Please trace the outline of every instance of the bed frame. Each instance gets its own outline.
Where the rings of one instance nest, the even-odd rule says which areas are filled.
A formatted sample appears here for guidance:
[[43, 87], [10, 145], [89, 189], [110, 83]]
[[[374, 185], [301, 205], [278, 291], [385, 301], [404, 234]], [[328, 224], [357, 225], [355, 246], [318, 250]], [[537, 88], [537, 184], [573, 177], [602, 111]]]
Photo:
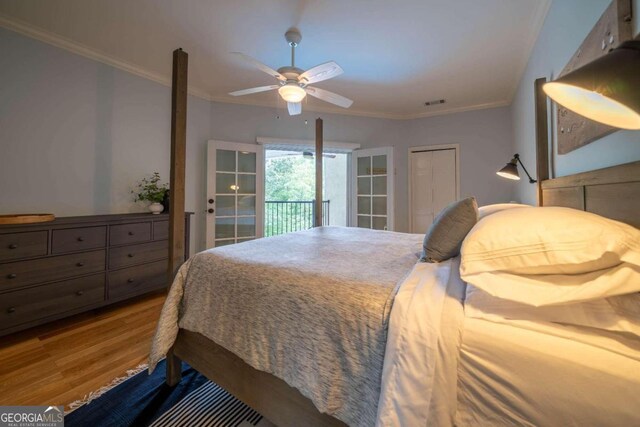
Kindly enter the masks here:
[[[303, 425], [311, 427], [346, 426], [342, 422], [326, 414], [320, 413], [310, 400], [280, 379], [268, 373], [256, 370], [234, 354], [200, 334], [186, 330], [180, 329], [175, 343], [167, 356], [167, 383], [172, 386], [181, 380], [181, 359], [257, 411], [270, 421], [281, 427], [291, 427]], [[592, 212], [640, 227], [640, 161], [584, 173], [549, 180], [547, 102], [541, 89], [545, 79], [539, 79], [535, 81], [536, 99], [536, 116], [538, 195], [538, 204], [542, 206], [564, 206]], [[184, 98], [173, 101], [172, 123], [177, 122], [175, 133], [172, 126], [172, 149], [171, 202], [184, 205], [184, 145], [186, 141], [186, 53], [180, 51], [176, 68], [176, 55], [174, 51], [174, 73], [179, 73], [178, 78], [174, 75], [173, 97]], [[171, 247], [175, 247], [175, 254], [184, 245], [183, 236], [176, 231], [170, 236]], [[173, 209], [173, 204], [170, 212], [172, 224], [178, 225], [180, 213], [185, 211]], [[316, 144], [322, 152], [322, 128], [316, 135]], [[180, 260], [176, 258], [170, 267], [172, 274], [178, 269]], [[183, 200], [175, 200], [176, 195]]]

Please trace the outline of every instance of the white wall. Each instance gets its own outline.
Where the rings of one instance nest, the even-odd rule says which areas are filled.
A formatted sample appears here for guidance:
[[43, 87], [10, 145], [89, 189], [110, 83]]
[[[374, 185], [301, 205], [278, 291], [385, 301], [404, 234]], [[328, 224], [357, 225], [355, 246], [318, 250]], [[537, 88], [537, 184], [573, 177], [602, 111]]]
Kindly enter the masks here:
[[[170, 89], [161, 85], [0, 28], [0, 78], [2, 82], [0, 101], [0, 212], [52, 212], [59, 216], [136, 212], [145, 211], [144, 205], [133, 203], [130, 191], [134, 182], [156, 170], [168, 182], [170, 158]], [[188, 107], [187, 209], [193, 210], [202, 186], [199, 147], [209, 134], [210, 103], [190, 96]]]
[[[513, 127], [513, 151], [520, 154], [525, 165], [531, 165], [531, 169], [535, 170], [535, 142], [534, 97], [533, 83], [536, 78], [543, 77], [550, 79], [557, 77], [609, 4], [611, 0], [554, 0], [547, 15], [546, 19], [531, 56], [511, 107]], [[564, 155], [558, 155], [555, 145], [555, 118], [550, 118], [552, 133], [552, 151], [555, 176], [562, 176], [629, 162], [640, 159], [640, 131], [619, 131]], [[531, 185], [525, 179], [516, 184], [513, 195], [514, 199], [531, 204], [536, 204], [535, 185]], [[636, 34], [640, 28], [640, 0], [633, 0]]]
[[[168, 180], [170, 155], [170, 88], [0, 28], [0, 79], [3, 83], [0, 106], [0, 212], [52, 212], [59, 216], [145, 211], [144, 205], [132, 203], [130, 189], [138, 179], [157, 170]], [[405, 231], [408, 223], [407, 200], [407, 156], [409, 146], [461, 143], [462, 195], [476, 195], [482, 204], [509, 200], [511, 185], [495, 177], [495, 172], [511, 155], [510, 117], [506, 108], [501, 108], [406, 121], [381, 119], [323, 113], [325, 140], [356, 142], [364, 147], [394, 146], [396, 162], [396, 230]], [[269, 137], [314, 139], [314, 122], [319, 113], [305, 112], [300, 116], [290, 118], [284, 109], [213, 103], [198, 98], [188, 97], [186, 208], [196, 213], [192, 235], [192, 250], [204, 248], [206, 145], [208, 138], [253, 143], [258, 136]]]

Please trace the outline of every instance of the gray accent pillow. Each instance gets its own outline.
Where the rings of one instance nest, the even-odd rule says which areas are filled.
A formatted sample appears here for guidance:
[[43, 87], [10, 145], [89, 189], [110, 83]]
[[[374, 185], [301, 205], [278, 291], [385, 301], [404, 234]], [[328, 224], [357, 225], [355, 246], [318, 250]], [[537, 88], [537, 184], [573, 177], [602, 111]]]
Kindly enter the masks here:
[[451, 204], [445, 208], [438, 214], [425, 236], [423, 244], [423, 249], [421, 261], [434, 263], [443, 261], [458, 255], [463, 241], [469, 232], [478, 221], [479, 215], [477, 203], [474, 197], [469, 197]]

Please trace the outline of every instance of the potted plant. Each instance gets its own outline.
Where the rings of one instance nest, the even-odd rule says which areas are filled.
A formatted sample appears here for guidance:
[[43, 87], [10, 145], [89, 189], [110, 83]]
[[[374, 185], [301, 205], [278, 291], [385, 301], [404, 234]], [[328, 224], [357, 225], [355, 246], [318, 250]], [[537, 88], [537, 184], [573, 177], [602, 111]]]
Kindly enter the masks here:
[[168, 184], [164, 183], [160, 183], [161, 180], [159, 172], [154, 172], [150, 178], [144, 178], [138, 183], [138, 187], [136, 191], [132, 190], [132, 194], [134, 194], [134, 201], [144, 201], [151, 202], [148, 209], [154, 214], [159, 214], [165, 209], [161, 202], [162, 202], [166, 192], [168, 191]]

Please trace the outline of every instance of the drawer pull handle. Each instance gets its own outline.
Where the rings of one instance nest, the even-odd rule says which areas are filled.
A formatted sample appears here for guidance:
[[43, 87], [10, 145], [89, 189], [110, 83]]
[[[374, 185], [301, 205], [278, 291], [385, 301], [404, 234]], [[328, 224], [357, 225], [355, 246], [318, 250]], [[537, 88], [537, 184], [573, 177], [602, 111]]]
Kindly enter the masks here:
[[86, 264], [83, 262], [79, 262], [75, 265], [78, 267], [82, 267]]
[[16, 310], [16, 308], [14, 307], [10, 307], [6, 310], [8, 311], [6, 312], [10, 314], [15, 312]]
[[7, 277], [9, 279], [14, 279], [18, 276], [16, 274], [12, 273], [10, 274], [8, 274]]
[[129, 258], [133, 258], [135, 255], [133, 253], [129, 253], [128, 256]]
[[78, 243], [79, 242], [83, 242], [85, 240], [84, 237], [81, 236], [77, 238]]
[[132, 278], [130, 278], [126, 281], [129, 283], [133, 283], [134, 281], [134, 279]]
[[85, 293], [82, 291], [77, 291], [74, 293], [78, 296], [81, 296]]
[[129, 236], [133, 236], [135, 233], [133, 231], [129, 231], [128, 234]]
[[9, 249], [17, 249], [18, 247], [18, 245], [16, 244], [10, 244], [9, 247]]

